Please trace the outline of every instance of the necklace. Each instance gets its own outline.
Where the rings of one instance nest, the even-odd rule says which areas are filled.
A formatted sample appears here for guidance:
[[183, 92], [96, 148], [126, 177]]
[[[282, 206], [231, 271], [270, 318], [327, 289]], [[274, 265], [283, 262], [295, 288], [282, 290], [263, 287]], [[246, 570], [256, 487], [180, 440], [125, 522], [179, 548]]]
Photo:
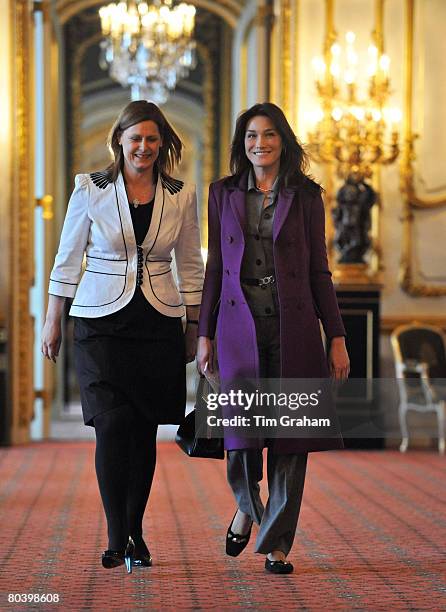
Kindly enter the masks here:
[[271, 188], [267, 188], [265, 189], [256, 184], [256, 189], [262, 192], [263, 193], [268, 193], [272, 191], [272, 189]]
[[[148, 202], [148, 200], [141, 201], [140, 199], [136, 197], [130, 200], [129, 193], [128, 185], [125, 181], [125, 187], [129, 205], [132, 205], [135, 209], [144, 204]], [[155, 194], [153, 191], [153, 198]]]

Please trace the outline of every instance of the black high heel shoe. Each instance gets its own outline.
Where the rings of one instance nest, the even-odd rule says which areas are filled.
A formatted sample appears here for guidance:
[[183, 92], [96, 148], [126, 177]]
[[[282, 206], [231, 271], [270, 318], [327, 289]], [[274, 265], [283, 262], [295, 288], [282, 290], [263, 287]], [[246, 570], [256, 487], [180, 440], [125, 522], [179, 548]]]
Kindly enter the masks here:
[[238, 510], [237, 510], [235, 514], [227, 531], [226, 540], [226, 554], [230, 556], [235, 557], [239, 555], [246, 547], [250, 539], [253, 521], [251, 519], [251, 524], [248, 532], [244, 535], [237, 534], [231, 531], [232, 525]]
[[103, 567], [107, 569], [111, 569], [119, 566], [125, 564], [128, 573], [132, 573], [132, 569], [134, 554], [135, 546], [133, 541], [130, 537], [125, 551], [113, 550], [110, 549], [103, 552], [102, 557], [102, 563]]
[[124, 561], [126, 566], [127, 572], [128, 574], [132, 573], [132, 567], [134, 559], [135, 549], [135, 545], [132, 538], [130, 536], [129, 539], [124, 555]]
[[133, 562], [133, 567], [152, 567], [152, 558], [149, 549], [144, 541], [141, 536], [141, 538], [134, 538], [135, 548]]
[[102, 553], [102, 566], [107, 569], [111, 569], [119, 566], [124, 564], [124, 557], [125, 551], [107, 550]]

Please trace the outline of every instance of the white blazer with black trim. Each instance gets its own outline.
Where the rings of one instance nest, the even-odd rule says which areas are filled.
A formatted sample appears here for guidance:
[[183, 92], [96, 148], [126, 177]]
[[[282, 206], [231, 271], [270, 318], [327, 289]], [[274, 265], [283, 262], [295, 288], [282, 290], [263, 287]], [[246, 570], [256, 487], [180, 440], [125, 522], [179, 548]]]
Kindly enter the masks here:
[[[54, 266], [50, 276], [49, 293], [74, 299], [70, 311], [70, 315], [95, 318], [116, 312], [122, 308], [131, 300], [137, 283], [138, 251], [123, 178], [121, 173], [115, 183], [109, 181], [105, 172], [97, 172], [90, 174], [78, 174], [75, 179], [75, 188], [70, 199]], [[164, 315], [181, 318], [185, 313], [185, 305], [200, 305], [204, 271], [201, 251], [195, 186], [160, 175], [158, 179], [150, 228], [142, 244], [143, 268], [142, 291], [151, 305]], [[174, 250], [178, 281], [178, 287], [171, 270], [172, 252]], [[85, 272], [81, 274], [84, 254], [86, 258]]]

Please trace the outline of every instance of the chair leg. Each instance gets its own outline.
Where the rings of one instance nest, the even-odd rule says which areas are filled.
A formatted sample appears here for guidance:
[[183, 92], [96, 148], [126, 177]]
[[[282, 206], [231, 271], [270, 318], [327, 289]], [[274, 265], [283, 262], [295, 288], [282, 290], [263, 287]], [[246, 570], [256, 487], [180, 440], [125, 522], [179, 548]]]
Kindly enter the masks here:
[[403, 438], [401, 443], [399, 449], [401, 453], [405, 453], [407, 451], [408, 445], [408, 438]]
[[438, 450], [441, 455], [445, 454], [445, 402], [441, 401], [438, 408], [437, 412], [438, 424]]
[[405, 404], [399, 404], [399, 415], [400, 427], [402, 435], [402, 441], [400, 445], [399, 450], [403, 453], [407, 451], [409, 440], [407, 424], [406, 415], [407, 417], [407, 408]]

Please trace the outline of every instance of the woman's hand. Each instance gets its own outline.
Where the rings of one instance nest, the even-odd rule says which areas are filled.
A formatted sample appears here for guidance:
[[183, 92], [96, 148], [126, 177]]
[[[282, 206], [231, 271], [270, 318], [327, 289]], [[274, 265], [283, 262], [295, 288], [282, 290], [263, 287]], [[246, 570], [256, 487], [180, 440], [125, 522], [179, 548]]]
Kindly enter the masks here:
[[215, 369], [214, 354], [214, 348], [213, 341], [207, 337], [201, 336], [198, 338], [197, 359], [197, 366], [198, 372], [203, 376], [206, 368], [207, 367], [208, 372], [213, 373]]
[[42, 354], [48, 359], [52, 360], [55, 364], [60, 348], [62, 339], [61, 322], [65, 302], [65, 298], [60, 296], [50, 295], [49, 298], [47, 313], [44, 327], [42, 332], [41, 349]]
[[45, 358], [52, 360], [55, 364], [60, 348], [62, 339], [61, 324], [61, 319], [49, 319], [47, 318], [42, 332], [41, 351]]
[[329, 355], [329, 365], [332, 378], [337, 381], [344, 381], [348, 378], [350, 370], [350, 363], [348, 354], [346, 349], [344, 336], [337, 337], [333, 338], [332, 337]]
[[195, 324], [186, 323], [185, 338], [186, 359], [186, 363], [192, 362], [195, 358], [197, 351], [197, 325]]

